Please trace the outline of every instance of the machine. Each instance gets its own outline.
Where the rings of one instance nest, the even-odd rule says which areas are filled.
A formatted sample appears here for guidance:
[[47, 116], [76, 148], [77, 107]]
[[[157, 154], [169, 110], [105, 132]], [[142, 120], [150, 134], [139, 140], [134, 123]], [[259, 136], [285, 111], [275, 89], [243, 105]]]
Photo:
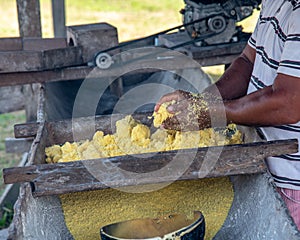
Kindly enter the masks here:
[[186, 31], [190, 39], [189, 40], [168, 48], [171, 49], [178, 49], [188, 45], [193, 44], [196, 46], [203, 46], [228, 43], [233, 42], [237, 42], [240, 40], [242, 33], [242, 27], [235, 25], [242, 20], [252, 15], [254, 9], [258, 9], [261, 2], [261, 0], [248, 0], [244, 1], [240, 0], [221, 0], [217, 1], [215, 0], [211, 1], [205, 0], [184, 0], [185, 4], [185, 8], [179, 11], [183, 16], [183, 24], [146, 37], [119, 44], [118, 46], [97, 52], [93, 64], [103, 69], [109, 68], [112, 62], [110, 55], [111, 52], [117, 49], [130, 48], [130, 45], [135, 46], [137, 42], [141, 42], [150, 39], [154, 39], [161, 35], [168, 33], [175, 30]]
[[[258, 9], [261, 0], [249, 0], [245, 1], [237, 0], [218, 1], [196, 0], [185, 0], [185, 8], [180, 11], [183, 16], [183, 21], [186, 30], [191, 38], [194, 39], [197, 45], [225, 43], [239, 41], [238, 37], [242, 30], [241, 27], [236, 26], [236, 23], [252, 15], [254, 8]], [[196, 40], [201, 36], [209, 33], [215, 33], [215, 35], [198, 41]], [[199, 19], [203, 20], [198, 21]]]

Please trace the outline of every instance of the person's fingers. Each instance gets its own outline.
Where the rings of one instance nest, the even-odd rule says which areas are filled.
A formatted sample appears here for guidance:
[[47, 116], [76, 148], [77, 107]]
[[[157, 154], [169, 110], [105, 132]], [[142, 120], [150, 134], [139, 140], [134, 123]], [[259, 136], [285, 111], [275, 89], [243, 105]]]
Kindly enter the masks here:
[[154, 108], [154, 112], [155, 111], [157, 112], [161, 105], [166, 102], [170, 102], [174, 100], [176, 101], [180, 101], [180, 100], [184, 99], [183, 92], [185, 92], [181, 90], [177, 90], [171, 93], [165, 94], [167, 95], [162, 96], [156, 104]]

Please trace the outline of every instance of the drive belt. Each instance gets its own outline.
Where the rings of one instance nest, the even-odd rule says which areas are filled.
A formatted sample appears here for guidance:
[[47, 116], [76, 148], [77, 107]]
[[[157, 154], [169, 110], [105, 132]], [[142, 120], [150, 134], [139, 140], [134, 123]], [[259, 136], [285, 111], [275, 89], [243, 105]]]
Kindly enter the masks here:
[[[173, 27], [157, 33], [144, 37], [121, 43], [119, 45], [97, 52], [94, 57], [93, 66], [96, 66], [102, 69], [106, 69], [110, 67], [111, 63], [111, 57], [109, 53], [115, 50], [120, 49], [124, 47], [132, 45], [138, 42], [144, 41], [148, 39], [152, 39], [158, 37], [159, 35], [166, 34], [170, 32], [175, 30], [179, 30], [188, 26], [205, 20], [209, 20], [211, 18], [216, 16], [220, 16], [220, 14], [216, 15], [212, 15], [208, 17], [204, 17], [188, 23]], [[192, 44], [206, 39], [207, 38], [212, 37], [219, 34], [223, 32], [224, 30], [216, 32], [210, 31], [209, 31], [204, 34], [203, 34], [188, 41], [183, 42], [174, 46], [168, 47], [164, 46], [164, 48], [168, 49], [173, 50]]]

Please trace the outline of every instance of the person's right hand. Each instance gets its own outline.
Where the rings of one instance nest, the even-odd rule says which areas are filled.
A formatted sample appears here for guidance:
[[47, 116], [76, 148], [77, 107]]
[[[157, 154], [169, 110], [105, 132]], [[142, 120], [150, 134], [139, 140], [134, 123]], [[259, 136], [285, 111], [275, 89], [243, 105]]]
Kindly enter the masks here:
[[162, 104], [166, 102], [171, 102], [175, 100], [175, 103], [168, 106], [167, 109], [170, 113], [174, 114], [173, 117], [169, 117], [163, 122], [162, 127], [166, 129], [181, 131], [188, 131], [199, 130], [210, 127], [211, 125], [207, 100], [204, 94], [196, 94], [180, 90], [175, 91], [175, 92], [164, 95], [157, 103], [154, 109], [156, 112]]

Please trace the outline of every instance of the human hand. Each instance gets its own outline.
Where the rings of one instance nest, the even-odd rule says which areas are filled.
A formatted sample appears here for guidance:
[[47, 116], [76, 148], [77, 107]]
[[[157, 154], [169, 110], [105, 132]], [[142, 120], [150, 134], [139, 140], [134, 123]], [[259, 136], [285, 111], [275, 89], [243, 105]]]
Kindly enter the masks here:
[[167, 108], [168, 112], [172, 113], [173, 115], [172, 117], [168, 117], [162, 124], [162, 128], [183, 131], [187, 131], [198, 130], [206, 128], [211, 127], [211, 122], [210, 118], [208, 105], [208, 101], [211, 101], [211, 95], [203, 93], [204, 94], [196, 94], [180, 90], [176, 91], [163, 96], [157, 103], [154, 110], [157, 111], [163, 103], [168, 102], [176, 102], [174, 104], [170, 104]]

